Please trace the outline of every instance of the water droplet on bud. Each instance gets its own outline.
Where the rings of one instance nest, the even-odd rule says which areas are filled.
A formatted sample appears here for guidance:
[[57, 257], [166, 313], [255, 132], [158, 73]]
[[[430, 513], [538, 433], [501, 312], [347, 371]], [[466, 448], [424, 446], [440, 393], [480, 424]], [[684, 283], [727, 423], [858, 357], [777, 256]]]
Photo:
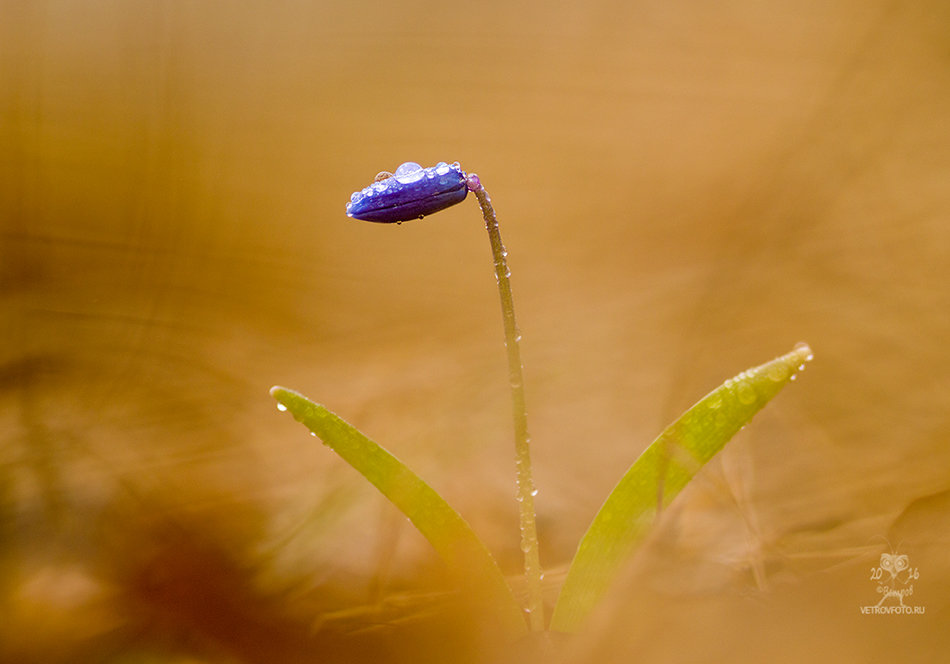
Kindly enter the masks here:
[[409, 184], [423, 179], [425, 175], [423, 168], [418, 163], [412, 162], [405, 162], [397, 168], [393, 175], [398, 181], [404, 184]]

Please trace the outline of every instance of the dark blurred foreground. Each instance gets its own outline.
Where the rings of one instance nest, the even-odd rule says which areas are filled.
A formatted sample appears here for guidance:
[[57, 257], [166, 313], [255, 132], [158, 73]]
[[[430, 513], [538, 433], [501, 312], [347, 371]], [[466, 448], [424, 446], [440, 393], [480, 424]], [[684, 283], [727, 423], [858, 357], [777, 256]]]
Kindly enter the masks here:
[[[489, 662], [531, 659], [533, 644], [503, 644], [455, 591], [422, 538], [359, 477], [274, 407], [266, 389], [281, 382], [325, 403], [409, 463], [465, 515], [515, 579], [520, 568], [501, 329], [486, 240], [473, 202], [397, 228], [348, 221], [342, 211], [349, 194], [403, 161], [455, 161], [479, 174], [495, 200], [510, 253], [524, 346], [544, 560], [551, 599], [587, 523], [622, 471], [671, 419], [723, 379], [808, 341], [817, 359], [682, 495], [585, 633], [554, 645], [569, 662], [942, 662], [950, 651], [950, 541], [950, 353], [950, 6], [942, 2], [537, 3], [434, 6], [427, 4], [0, 2], [0, 657], [4, 662]], [[920, 574], [905, 604], [926, 608], [924, 615], [864, 615], [859, 609], [882, 599], [871, 576], [882, 553], [904, 554]]]

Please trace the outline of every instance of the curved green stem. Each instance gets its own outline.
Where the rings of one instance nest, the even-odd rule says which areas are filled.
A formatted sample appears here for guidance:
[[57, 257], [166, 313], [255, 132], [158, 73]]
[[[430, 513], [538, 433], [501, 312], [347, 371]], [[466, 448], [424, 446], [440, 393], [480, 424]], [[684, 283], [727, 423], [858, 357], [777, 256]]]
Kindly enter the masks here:
[[488, 194], [475, 174], [468, 174], [468, 188], [475, 194], [482, 211], [491, 245], [502, 310], [512, 403], [515, 435], [517, 498], [520, 508], [521, 548], [525, 556], [525, 573], [527, 588], [527, 605], [528, 621], [532, 631], [544, 630], [544, 613], [541, 589], [541, 570], [534, 501], [536, 491], [532, 476], [522, 363], [519, 343], [521, 336], [516, 323], [506, 251], [501, 238], [497, 219]]

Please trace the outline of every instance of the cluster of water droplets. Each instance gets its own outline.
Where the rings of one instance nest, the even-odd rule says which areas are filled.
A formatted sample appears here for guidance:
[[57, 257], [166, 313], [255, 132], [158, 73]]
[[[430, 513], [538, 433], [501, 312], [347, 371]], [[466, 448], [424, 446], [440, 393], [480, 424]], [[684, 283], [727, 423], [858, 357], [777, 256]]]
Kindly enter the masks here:
[[451, 164], [440, 162], [433, 167], [425, 168], [414, 162], [405, 162], [398, 167], [394, 173], [383, 171], [377, 174], [373, 183], [359, 191], [353, 193], [347, 206], [348, 213], [352, 205], [365, 198], [370, 198], [390, 192], [394, 192], [408, 189], [422, 180], [433, 181], [437, 180], [440, 185], [448, 187], [456, 182], [461, 169], [458, 162]]
[[[811, 361], [814, 357], [813, 353], [809, 345], [804, 342], [799, 342], [794, 348], [793, 353], [796, 357], [799, 363], [797, 367], [797, 371], [803, 371], [806, 367], [806, 363]], [[790, 380], [795, 380], [797, 376], [794, 373], [790, 378]]]
[[[524, 471], [530, 462], [521, 455], [517, 453], [515, 457], [516, 469], [516, 485], [515, 498], [518, 503], [522, 503], [533, 500], [539, 493], [530, 475]], [[537, 548], [538, 543], [536, 531], [528, 524], [529, 512], [533, 513], [533, 509], [528, 511], [520, 510], [520, 548], [524, 553]]]
[[[805, 369], [807, 363], [813, 359], [813, 354], [808, 344], [800, 343], [789, 353], [759, 367], [747, 370], [725, 381], [722, 389], [714, 391], [709, 397], [706, 405], [715, 412], [715, 426], [726, 426], [732, 417], [728, 413], [734, 406], [753, 406], [762, 400], [770, 398], [769, 390], [761, 379], [765, 378], [772, 383], [779, 384], [796, 378], [797, 373]], [[759, 392], [764, 388], [766, 392]]]

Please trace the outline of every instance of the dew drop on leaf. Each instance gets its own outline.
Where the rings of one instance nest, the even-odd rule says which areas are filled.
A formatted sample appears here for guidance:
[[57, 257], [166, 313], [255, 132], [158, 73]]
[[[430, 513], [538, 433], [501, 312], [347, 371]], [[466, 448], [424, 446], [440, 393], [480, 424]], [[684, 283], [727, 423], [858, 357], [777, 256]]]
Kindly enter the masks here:
[[758, 399], [754, 389], [746, 383], [742, 383], [738, 385], [737, 396], [739, 401], [744, 404], [749, 405], [753, 404]]
[[783, 363], [775, 363], [768, 369], [768, 377], [775, 382], [779, 382], [788, 378], [788, 367]]

